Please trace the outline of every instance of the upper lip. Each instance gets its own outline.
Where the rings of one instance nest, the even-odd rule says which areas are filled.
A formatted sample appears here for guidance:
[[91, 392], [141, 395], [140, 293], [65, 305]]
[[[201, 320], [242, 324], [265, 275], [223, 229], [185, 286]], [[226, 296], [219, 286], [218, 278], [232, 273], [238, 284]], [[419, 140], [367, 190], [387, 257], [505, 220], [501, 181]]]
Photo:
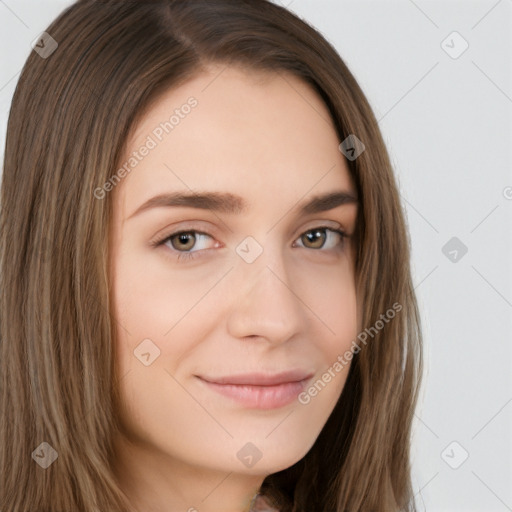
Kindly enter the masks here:
[[262, 373], [248, 373], [219, 377], [208, 377], [200, 376], [201, 379], [212, 383], [228, 385], [251, 385], [270, 386], [293, 382], [300, 382], [312, 376], [313, 372], [297, 369], [274, 374]]

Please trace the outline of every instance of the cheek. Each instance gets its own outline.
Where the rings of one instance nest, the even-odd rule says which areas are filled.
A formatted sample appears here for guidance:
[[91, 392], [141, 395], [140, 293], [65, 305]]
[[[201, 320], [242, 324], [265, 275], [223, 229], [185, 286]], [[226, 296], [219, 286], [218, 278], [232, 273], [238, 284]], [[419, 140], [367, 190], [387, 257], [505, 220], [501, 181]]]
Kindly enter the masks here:
[[316, 338], [321, 344], [322, 351], [328, 359], [324, 362], [333, 362], [341, 351], [345, 351], [357, 334], [358, 330], [358, 308], [354, 274], [352, 270], [351, 262], [348, 258], [342, 262], [339, 268], [331, 267], [320, 271], [315, 275], [314, 280], [306, 280], [302, 293], [308, 297], [308, 306], [318, 320], [316, 330], [322, 334]]
[[142, 327], [152, 331], [159, 336], [164, 336], [183, 319], [196, 315], [205, 302], [212, 301], [210, 292], [230, 269], [229, 261], [215, 266], [205, 264], [192, 267], [186, 263], [180, 263], [165, 260], [164, 251], [153, 249], [149, 252], [132, 250], [129, 256], [124, 256], [117, 261], [116, 289], [117, 316], [127, 323], [127, 330], [131, 326], [135, 330]]
[[315, 351], [319, 361], [317, 373], [315, 377], [298, 397], [299, 409], [304, 418], [309, 418], [311, 439], [318, 434], [334, 409], [343, 391], [349, 372], [353, 355], [351, 350], [358, 334], [357, 301], [355, 289], [350, 283], [350, 278], [345, 287], [339, 287], [339, 280], [335, 285], [326, 285], [325, 292], [317, 296], [318, 313], [323, 321], [316, 330], [317, 334], [315, 338]]
[[161, 410], [164, 403], [170, 410], [186, 409], [187, 396], [180, 392], [180, 387], [174, 376], [180, 381], [188, 367], [182, 363], [194, 355], [208, 336], [208, 331], [218, 320], [213, 308], [219, 306], [208, 293], [218, 279], [210, 274], [196, 280], [190, 278], [191, 273], [175, 271], [172, 277], [163, 278], [166, 269], [161, 265], [141, 265], [143, 256], [120, 257], [117, 262], [113, 291], [117, 331], [116, 348], [116, 360], [117, 372], [121, 380], [119, 385], [123, 402], [124, 416], [128, 422], [134, 421], [144, 425], [150, 415], [161, 414], [171, 423], [170, 418]]
[[[161, 279], [160, 269], [139, 263], [144, 260], [140, 257], [118, 258], [113, 286], [113, 298], [117, 336], [115, 340], [117, 373], [119, 377], [118, 386], [120, 399], [117, 410], [125, 431], [133, 439], [156, 445], [165, 445], [165, 438], [179, 438], [189, 423], [200, 421], [202, 410], [193, 410], [194, 403], [173, 377], [181, 361], [201, 337], [198, 323], [189, 321], [196, 314], [191, 308], [205, 292], [201, 283], [190, 283], [189, 287]], [[169, 452], [175, 449], [169, 441], [167, 448]], [[178, 416], [175, 411], [182, 411]]]
[[356, 294], [354, 288], [350, 288], [338, 293], [338, 300], [335, 299], [337, 296], [335, 291], [332, 292], [331, 301], [327, 303], [326, 307], [327, 311], [327, 316], [331, 324], [333, 332], [329, 332], [324, 339], [327, 341], [328, 349], [329, 363], [332, 364], [340, 354], [344, 353], [351, 345], [351, 342], [356, 339], [358, 333], [357, 302]]
[[168, 337], [173, 328], [183, 319], [187, 316], [194, 313], [195, 308], [214, 283], [215, 276], [209, 275], [195, 275], [191, 278], [191, 273], [178, 269], [171, 273], [163, 258], [156, 259], [150, 258], [144, 252], [132, 250], [121, 255], [116, 262], [114, 273], [113, 290], [116, 320], [133, 343], [142, 336], [160, 338]]
[[299, 396], [299, 402], [304, 405], [311, 404], [311, 408], [324, 413], [333, 409], [343, 390], [350, 367], [353, 354], [351, 350], [359, 332], [358, 315], [358, 308], [354, 277], [349, 261], [336, 272], [322, 276], [318, 280], [318, 285], [310, 295], [311, 304], [315, 304], [314, 312], [318, 318], [315, 340], [315, 348], [321, 360], [316, 378], [303, 395], [303, 401]]

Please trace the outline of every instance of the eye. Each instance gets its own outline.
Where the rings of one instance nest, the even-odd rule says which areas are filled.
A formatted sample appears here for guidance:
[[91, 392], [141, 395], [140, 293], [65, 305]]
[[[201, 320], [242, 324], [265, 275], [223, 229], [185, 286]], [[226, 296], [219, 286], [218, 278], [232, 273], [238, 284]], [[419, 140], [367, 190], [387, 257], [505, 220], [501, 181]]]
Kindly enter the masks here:
[[171, 251], [178, 253], [176, 258], [179, 260], [183, 258], [187, 259], [191, 259], [195, 257], [198, 250], [194, 251], [190, 250], [196, 245], [198, 240], [204, 239], [204, 237], [213, 238], [206, 233], [205, 233], [194, 230], [185, 230], [183, 231], [175, 232], [163, 238], [152, 243], [153, 246], [158, 246], [163, 245], [170, 246]]
[[[323, 226], [309, 230], [300, 236], [298, 240], [305, 240], [307, 244], [312, 244], [312, 246], [305, 248], [318, 249], [325, 248], [325, 241], [329, 238], [330, 243], [326, 250], [335, 249], [338, 245], [343, 248], [346, 236], [348, 235], [343, 231]], [[338, 238], [339, 242], [336, 242], [336, 238]], [[329, 233], [332, 236], [328, 236]]]
[[[183, 258], [190, 259], [197, 257], [201, 250], [208, 250], [208, 247], [197, 247], [198, 241], [200, 246], [204, 244], [205, 238], [214, 239], [209, 234], [190, 229], [174, 232], [150, 243], [154, 247], [166, 245], [172, 251], [178, 255], [174, 256], [179, 260]], [[342, 249], [348, 236], [344, 231], [323, 226], [307, 230], [296, 240], [300, 240], [302, 244], [300, 247], [317, 250], [322, 249], [326, 252], [337, 248]]]

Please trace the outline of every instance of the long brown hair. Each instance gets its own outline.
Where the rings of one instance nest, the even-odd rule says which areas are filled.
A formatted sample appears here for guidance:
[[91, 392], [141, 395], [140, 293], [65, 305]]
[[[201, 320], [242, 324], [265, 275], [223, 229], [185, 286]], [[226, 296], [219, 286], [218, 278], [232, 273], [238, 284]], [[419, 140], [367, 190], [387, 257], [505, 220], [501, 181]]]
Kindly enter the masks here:
[[[0, 234], [0, 408], [0, 509], [10, 512], [118, 512], [130, 509], [113, 473], [112, 435], [118, 427], [115, 406], [120, 376], [115, 373], [113, 340], [119, 327], [111, 311], [108, 269], [111, 193], [99, 200], [94, 192], [115, 173], [125, 144], [135, 124], [159, 94], [192, 78], [211, 62], [279, 73], [291, 72], [312, 86], [328, 107], [341, 142], [353, 133], [365, 144], [365, 151], [355, 159], [346, 159], [361, 201], [357, 223], [356, 276], [361, 331], [371, 334], [353, 357], [343, 394], [316, 441], [305, 457], [289, 468], [266, 477], [260, 490], [285, 512], [318, 512], [415, 510], [410, 471], [410, 433], [423, 366], [420, 319], [410, 273], [410, 243], [391, 163], [375, 118], [363, 92], [335, 49], [313, 28], [287, 10], [266, 0], [162, 0], [149, 2], [80, 0], [64, 11], [45, 31], [59, 44], [49, 56], [32, 51], [20, 76], [10, 111], [1, 191]], [[382, 324], [382, 315], [398, 304], [394, 318]], [[57, 454], [57, 461], [46, 468], [36, 463], [38, 456], [48, 461]]]

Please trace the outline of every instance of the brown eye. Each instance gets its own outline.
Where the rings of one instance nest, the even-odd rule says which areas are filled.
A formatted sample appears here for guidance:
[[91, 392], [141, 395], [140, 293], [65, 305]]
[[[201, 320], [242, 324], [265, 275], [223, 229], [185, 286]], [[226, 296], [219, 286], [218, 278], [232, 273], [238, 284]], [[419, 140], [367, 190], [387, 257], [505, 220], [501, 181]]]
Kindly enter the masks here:
[[171, 243], [172, 247], [177, 250], [191, 250], [196, 242], [196, 237], [193, 231], [188, 232], [182, 232], [171, 236], [167, 238]]
[[[153, 247], [166, 246], [173, 255], [179, 258], [190, 258], [198, 256], [203, 252], [212, 246], [213, 237], [209, 234], [192, 229], [187, 230], [183, 230], [166, 235], [150, 243]], [[208, 247], [208, 242], [210, 241], [210, 247]]]
[[306, 233], [302, 236], [302, 240], [306, 242], [312, 244], [308, 247], [313, 248], [321, 248], [325, 242], [326, 238], [326, 230], [320, 229], [316, 229]]
[[[309, 230], [301, 236], [300, 239], [306, 249], [322, 249], [326, 243], [327, 240], [331, 239], [330, 246], [326, 249], [334, 249], [337, 245], [342, 246], [345, 238], [347, 236], [343, 231], [325, 227], [320, 227]], [[340, 238], [338, 242], [336, 242], [336, 238]]]

